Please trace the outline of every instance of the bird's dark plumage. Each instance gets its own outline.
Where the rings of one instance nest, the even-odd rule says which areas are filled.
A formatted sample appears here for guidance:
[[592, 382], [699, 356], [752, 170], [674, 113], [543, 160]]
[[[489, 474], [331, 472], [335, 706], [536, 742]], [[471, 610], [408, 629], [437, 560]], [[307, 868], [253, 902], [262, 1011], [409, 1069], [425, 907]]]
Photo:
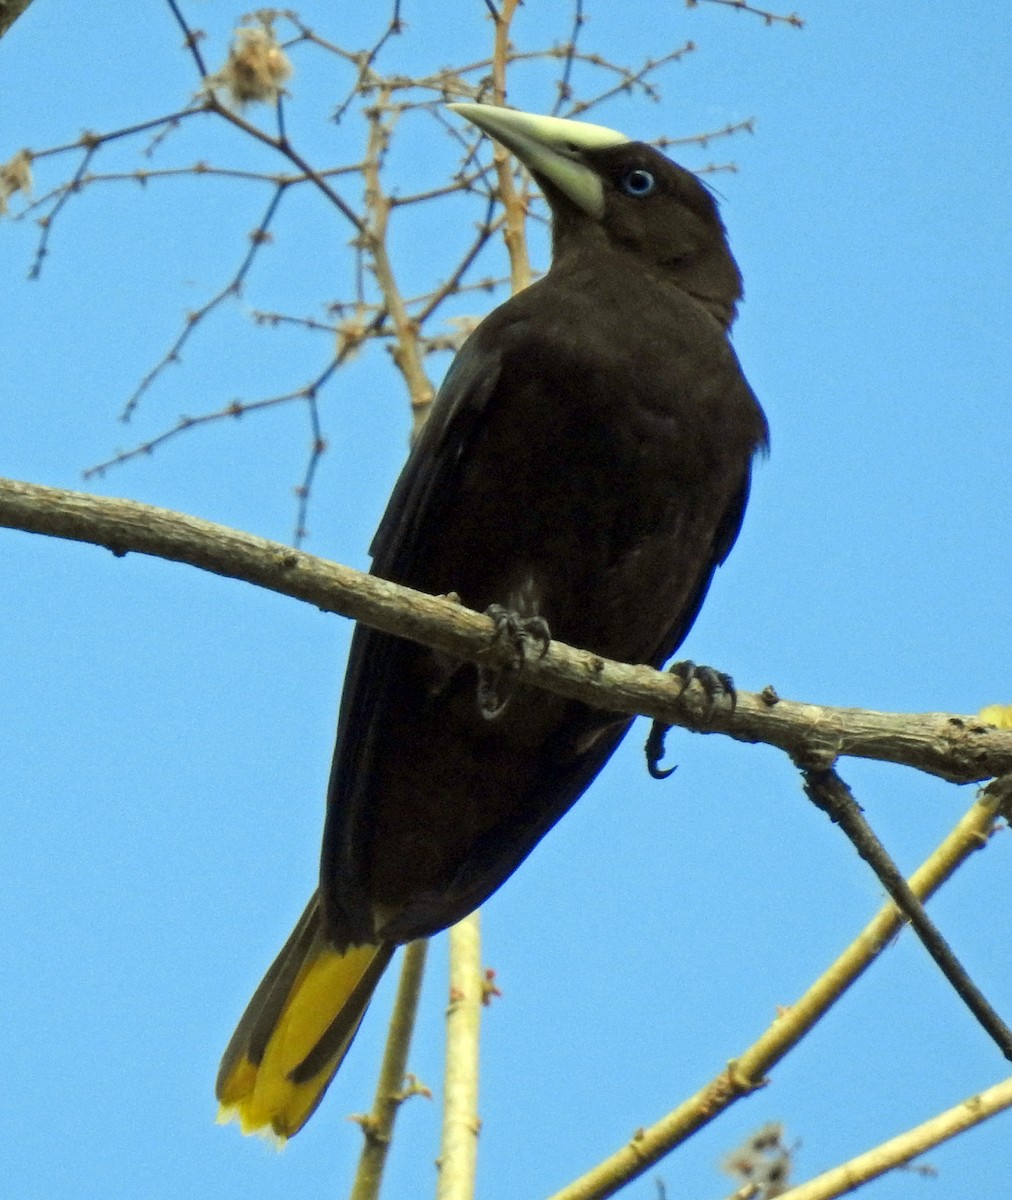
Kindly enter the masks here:
[[[603, 129], [464, 104], [456, 108], [523, 158], [545, 190], [553, 214], [553, 262], [549, 274], [486, 317], [458, 355], [396, 487], [372, 546], [374, 574], [431, 593], [455, 592], [472, 609], [497, 605], [547, 621], [553, 637], [610, 658], [661, 666], [680, 645], [741, 526], [753, 456], [766, 442], [766, 423], [727, 338], [742, 286], [712, 194], [698, 179], [651, 148]], [[504, 711], [490, 720], [476, 701], [477, 670], [410, 642], [358, 627], [350, 654], [328, 800], [319, 892], [302, 922], [302, 940], [289, 943], [234, 1037], [219, 1075], [219, 1096], [248, 1125], [269, 1124], [284, 1136], [301, 1126], [339, 1064], [392, 945], [442, 930], [478, 906], [500, 885], [593, 780], [628, 728], [629, 720], [517, 683]], [[341, 962], [355, 962], [344, 991], [358, 991], [354, 1007], [339, 996], [307, 1037], [307, 1054], [284, 1059], [298, 1102], [268, 1100], [264, 1076], [280, 1024], [304, 1021], [293, 981], [319, 958], [341, 975]]]

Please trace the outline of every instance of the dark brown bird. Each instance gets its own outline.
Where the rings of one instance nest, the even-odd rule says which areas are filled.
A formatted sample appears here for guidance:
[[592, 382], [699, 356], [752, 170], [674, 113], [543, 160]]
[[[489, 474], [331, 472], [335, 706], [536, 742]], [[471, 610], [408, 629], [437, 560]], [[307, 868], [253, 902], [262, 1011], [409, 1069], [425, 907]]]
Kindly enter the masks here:
[[[487, 316], [460, 351], [392, 496], [372, 547], [374, 574], [431, 593], [455, 592], [472, 609], [493, 609], [512, 637], [551, 636], [616, 660], [661, 666], [682, 642], [741, 526], [754, 454], [766, 445], [766, 422], [727, 338], [742, 285], [713, 196], [697, 178], [650, 147], [602, 127], [471, 104], [450, 106], [517, 154], [543, 189], [553, 215], [553, 262], [546, 276]], [[498, 888], [595, 778], [629, 727], [629, 720], [526, 686], [521, 674], [496, 678], [418, 645], [359, 626], [350, 652], [328, 798], [319, 890], [254, 996], [223, 1058], [216, 1088], [224, 1117], [237, 1116], [244, 1130], [270, 1129], [285, 1138], [303, 1126], [339, 1066], [395, 945], [445, 929], [474, 909]]]

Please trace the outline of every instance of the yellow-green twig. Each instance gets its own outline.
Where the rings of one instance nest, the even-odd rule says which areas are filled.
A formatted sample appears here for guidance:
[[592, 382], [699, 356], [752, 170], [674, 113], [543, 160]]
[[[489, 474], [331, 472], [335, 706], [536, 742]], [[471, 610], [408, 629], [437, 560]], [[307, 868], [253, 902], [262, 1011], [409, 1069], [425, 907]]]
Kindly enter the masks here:
[[919, 1125], [828, 1171], [782, 1194], [780, 1200], [830, 1200], [853, 1191], [887, 1172], [905, 1164], [926, 1151], [1012, 1106], [1012, 1076]]
[[359, 1119], [365, 1139], [351, 1194], [350, 1200], [374, 1200], [379, 1194], [380, 1184], [396, 1116], [401, 1103], [412, 1093], [404, 1088], [407, 1059], [414, 1027], [428, 944], [425, 939], [409, 943], [404, 953], [398, 989], [392, 1013], [372, 1110], [368, 1115]]
[[447, 1013], [447, 1039], [443, 1121], [437, 1192], [437, 1200], [471, 1200], [474, 1194], [478, 1136], [480, 1125], [477, 1109], [479, 1064], [479, 1035], [483, 994], [480, 949], [479, 914], [475, 912], [450, 929], [450, 998]]
[[[766, 1084], [765, 1073], [784, 1057], [873, 962], [904, 922], [899, 912], [891, 902], [885, 905], [838, 959], [818, 978], [799, 1000], [782, 1012], [764, 1034], [704, 1087], [656, 1123], [637, 1132], [629, 1142], [591, 1170], [556, 1193], [550, 1200], [604, 1200], [644, 1171], [743, 1096]], [[992, 833], [1002, 800], [1003, 788], [996, 786], [985, 791], [936, 850], [909, 879], [910, 887], [921, 900], [931, 895], [971, 853], [985, 844]]]

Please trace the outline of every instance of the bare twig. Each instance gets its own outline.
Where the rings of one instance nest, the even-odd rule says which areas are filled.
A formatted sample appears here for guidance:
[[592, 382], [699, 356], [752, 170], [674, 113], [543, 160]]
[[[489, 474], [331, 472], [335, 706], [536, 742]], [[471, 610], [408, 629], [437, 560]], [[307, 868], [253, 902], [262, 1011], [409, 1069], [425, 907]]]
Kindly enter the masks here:
[[494, 218], [494, 202], [490, 200], [483, 220], [479, 223], [476, 237], [446, 282], [432, 293], [414, 317], [416, 326], [421, 327], [448, 297], [460, 293], [463, 277], [496, 230], [502, 227], [504, 217]]
[[[120, 418], [124, 422], [129, 422], [143, 396], [169, 364], [178, 363], [182, 349], [193, 333], [205, 318], [228, 299], [239, 296], [244, 281], [259, 251], [269, 240], [269, 229], [286, 189], [286, 184], [278, 184], [259, 223], [249, 236], [249, 249], [232, 279], [216, 294], [197, 310], [187, 314], [183, 328], [164, 356], [144, 377], [123, 407]], [[117, 459], [85, 472], [85, 477], [112, 464]]]
[[783, 1193], [779, 1200], [831, 1200], [854, 1191], [872, 1180], [909, 1163], [916, 1157], [1001, 1112], [1012, 1108], [1012, 1077], [965, 1100], [912, 1129], [877, 1146], [865, 1153]]
[[[705, 0], [705, 2], [712, 3], [744, 12], [760, 17], [766, 25], [781, 23], [797, 29], [803, 29], [804, 21], [795, 13], [783, 15], [753, 5], [744, 0]], [[687, 8], [696, 8], [702, 0], [685, 0]]]
[[638, 86], [649, 100], [656, 103], [660, 101], [660, 94], [657, 88], [647, 82], [647, 77], [657, 72], [665, 66], [678, 61], [696, 50], [696, 44], [688, 40], [685, 44], [657, 58], [648, 59], [637, 71], [623, 71], [621, 79], [615, 85], [598, 93], [589, 99], [573, 103], [564, 115], [568, 117], [580, 117], [610, 99], [618, 95], [631, 92]]
[[[13, 220], [22, 220], [36, 211], [72, 192], [103, 183], [137, 183], [144, 186], [153, 181], [191, 176], [241, 180], [286, 187], [307, 181], [302, 174], [270, 173], [236, 168], [216, 167], [200, 161], [187, 166], [157, 169], [141, 168], [131, 171], [109, 172], [87, 172], [78, 179], [62, 183], [36, 198], [19, 211]], [[359, 164], [330, 168], [321, 172], [324, 178], [359, 172]]]
[[382, 163], [389, 143], [390, 127], [384, 118], [391, 119], [389, 105], [381, 100], [367, 115], [369, 123], [369, 140], [363, 166], [363, 174], [366, 190], [366, 207], [369, 214], [368, 225], [363, 228], [361, 243], [369, 258], [374, 275], [395, 332], [395, 340], [392, 357], [408, 388], [416, 435], [428, 414], [436, 390], [424, 370], [418, 339], [418, 322], [411, 318], [404, 303], [388, 251], [387, 234], [391, 203], [381, 183]]
[[732, 122], [718, 129], [681, 137], [662, 137], [655, 139], [652, 143], [662, 150], [667, 150], [673, 147], [678, 147], [694, 145], [706, 149], [711, 141], [734, 136], [740, 133], [754, 134], [756, 125], [756, 120], [753, 116], [737, 122]]
[[168, 6], [184, 37], [184, 48], [192, 56], [197, 70], [202, 78], [207, 78], [208, 72], [200, 48], [200, 42], [203, 35], [198, 31], [191, 30], [176, 0], [167, 0]]
[[96, 150], [97, 146], [88, 146], [79, 166], [63, 195], [59, 198], [51, 213], [39, 221], [42, 232], [34, 261], [29, 271], [29, 278], [35, 280], [40, 277], [43, 260], [48, 253], [48, 246], [54, 222], [72, 194], [80, 190], [81, 182], [87, 171], [88, 166]]
[[573, 92], [571, 83], [574, 62], [577, 52], [578, 40], [586, 20], [582, 0], [574, 0], [573, 23], [569, 38], [562, 48], [564, 56], [562, 70], [557, 85], [557, 95], [551, 111], [553, 115], [558, 115], [564, 105], [572, 99]]
[[297, 167], [310, 183], [316, 187], [359, 233], [364, 232], [364, 221], [337, 192], [332, 189], [321, 174], [286, 140], [271, 136], [223, 104], [212, 91], [208, 93], [205, 103], [207, 110], [214, 113], [252, 138], [280, 153]]
[[914, 896], [899, 870], [864, 817], [850, 790], [834, 769], [809, 770], [801, 763], [806, 795], [836, 824], [840, 826], [859, 854], [871, 867], [891, 898], [910, 923], [922, 943], [950, 984], [999, 1048], [1006, 1059], [1012, 1061], [1012, 1033], [971, 979], [948, 943], [942, 936], [918, 899]]
[[484, 988], [481, 967], [479, 913], [474, 912], [449, 930], [450, 954], [450, 991], [447, 1020], [446, 1066], [444, 1080], [444, 1103], [436, 1200], [473, 1200], [480, 1121], [478, 1114], [479, 1037]]
[[408, 1055], [415, 1022], [428, 945], [426, 939], [410, 943], [405, 949], [398, 988], [390, 1022], [372, 1110], [358, 1121], [362, 1128], [365, 1140], [349, 1200], [375, 1200], [379, 1195], [382, 1176], [397, 1114], [402, 1103], [412, 1095], [429, 1095], [428, 1089], [412, 1078], [406, 1088], [405, 1075]]
[[334, 112], [333, 119], [338, 125], [347, 112], [355, 97], [366, 93], [371, 85], [370, 78], [373, 66], [382, 50], [391, 38], [401, 33], [403, 29], [401, 14], [401, 0], [394, 0], [392, 15], [386, 27], [376, 42], [369, 50], [360, 52], [354, 56], [358, 70], [356, 79], [346, 97]]
[[289, 392], [254, 401], [232, 401], [218, 409], [193, 416], [184, 415], [170, 428], [128, 450], [120, 451], [109, 458], [86, 469], [83, 473], [86, 479], [101, 477], [110, 469], [142, 456], [149, 455], [162, 445], [196, 428], [228, 419], [238, 419], [256, 412], [296, 402], [309, 400], [330, 378], [338, 364], [335, 357], [320, 374], [309, 383]]

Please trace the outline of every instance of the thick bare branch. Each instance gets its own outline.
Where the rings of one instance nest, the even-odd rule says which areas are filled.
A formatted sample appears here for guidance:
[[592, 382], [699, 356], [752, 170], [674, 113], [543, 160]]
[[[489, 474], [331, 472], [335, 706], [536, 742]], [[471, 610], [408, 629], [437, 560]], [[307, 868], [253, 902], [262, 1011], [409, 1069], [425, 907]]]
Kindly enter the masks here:
[[[442, 650], [460, 659], [488, 661], [494, 654], [492, 620], [443, 597], [429, 596], [306, 554], [289, 547], [190, 516], [136, 502], [0, 479], [0, 526], [96, 544], [121, 555], [134, 551], [188, 564], [276, 591]], [[723, 733], [739, 741], [769, 743], [814, 769], [841, 756], [862, 757], [909, 766], [957, 783], [976, 782], [1012, 772], [1012, 731], [986, 726], [974, 717], [940, 713], [896, 714], [851, 708], [836, 708], [780, 699], [770, 687], [757, 694], [739, 691], [735, 710], [717, 709], [704, 730], [677, 679], [648, 667], [619, 664], [554, 641], [544, 658], [532, 659], [525, 667], [526, 679], [532, 684], [612, 712], [638, 713], [701, 732]]]

